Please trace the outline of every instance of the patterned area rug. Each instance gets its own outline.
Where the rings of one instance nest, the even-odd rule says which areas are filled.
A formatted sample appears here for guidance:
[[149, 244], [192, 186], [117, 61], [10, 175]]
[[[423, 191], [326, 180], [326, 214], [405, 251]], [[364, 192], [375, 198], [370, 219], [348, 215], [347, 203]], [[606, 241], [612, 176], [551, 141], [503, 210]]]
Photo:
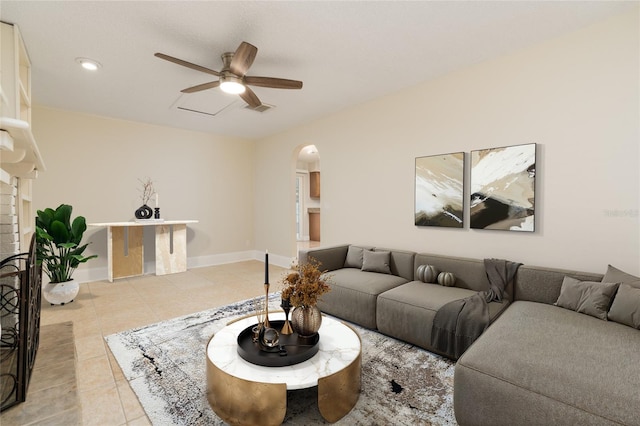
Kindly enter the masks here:
[[[155, 425], [223, 425], [224, 423], [210, 408], [206, 395], [205, 351], [208, 340], [230, 320], [251, 313], [251, 299], [230, 305], [111, 335], [105, 338], [111, 350], [151, 421]], [[452, 396], [454, 365], [452, 361], [373, 331], [350, 324], [360, 334], [362, 342], [362, 390], [358, 402], [349, 414], [335, 424], [341, 425], [455, 425]], [[295, 425], [326, 424], [317, 407], [317, 388], [288, 392], [287, 411], [284, 424]], [[271, 296], [270, 309], [277, 310], [279, 301], [277, 294]]]

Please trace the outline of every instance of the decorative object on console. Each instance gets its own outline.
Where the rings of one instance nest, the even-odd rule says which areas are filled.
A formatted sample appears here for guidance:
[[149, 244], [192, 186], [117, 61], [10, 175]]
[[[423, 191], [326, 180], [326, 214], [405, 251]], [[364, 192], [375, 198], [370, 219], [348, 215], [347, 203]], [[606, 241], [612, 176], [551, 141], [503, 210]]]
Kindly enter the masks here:
[[471, 185], [470, 208], [470, 227], [477, 229], [524, 231], [534, 232], [535, 228], [535, 186], [536, 164], [536, 143], [530, 144], [479, 150], [471, 152]]
[[73, 272], [81, 264], [99, 256], [95, 255], [86, 257], [82, 256], [88, 244], [80, 245], [82, 238], [87, 226], [84, 216], [78, 216], [71, 221], [72, 205], [62, 204], [55, 210], [49, 208], [37, 211], [36, 224], [37, 261], [51, 281], [43, 287], [43, 296], [51, 304], [63, 304], [73, 301], [79, 292], [79, 284], [72, 279]]
[[[152, 219], [154, 215], [154, 212], [152, 208], [148, 206], [149, 201], [153, 195], [156, 195], [156, 207], [158, 207], [158, 199], [154, 187], [153, 181], [148, 177], [144, 180], [140, 179], [139, 180], [142, 185], [141, 194], [142, 206], [138, 208], [135, 212], [135, 218], [141, 220]], [[159, 210], [158, 208], [156, 220], [159, 218]]]
[[438, 276], [440, 271], [432, 265], [419, 265], [417, 269], [417, 278], [421, 281], [425, 283], [433, 283], [437, 282]]
[[456, 279], [453, 273], [449, 272], [440, 272], [437, 277], [437, 282], [441, 285], [447, 287], [452, 287], [455, 285]]
[[464, 152], [455, 153], [415, 158], [415, 226], [434, 226], [463, 228], [464, 164]]
[[135, 211], [135, 215], [136, 219], [151, 219], [153, 216], [153, 211], [148, 205], [144, 204]]
[[291, 322], [293, 330], [301, 336], [309, 336], [315, 334], [319, 330], [322, 320], [322, 316], [319, 309], [316, 305], [320, 296], [331, 290], [327, 283], [330, 278], [319, 269], [320, 263], [312, 258], [308, 263], [301, 264], [293, 266], [294, 272], [289, 273], [284, 277], [282, 281], [285, 287], [282, 291], [281, 297], [290, 301], [291, 306], [296, 307], [291, 315]]

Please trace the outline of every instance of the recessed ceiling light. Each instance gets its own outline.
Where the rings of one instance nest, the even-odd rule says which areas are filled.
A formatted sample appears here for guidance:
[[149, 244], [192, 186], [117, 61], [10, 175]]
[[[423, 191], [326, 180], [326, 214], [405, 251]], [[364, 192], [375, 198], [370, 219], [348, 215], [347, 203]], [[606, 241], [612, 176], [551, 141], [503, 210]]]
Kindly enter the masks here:
[[77, 63], [79, 63], [83, 68], [91, 71], [95, 71], [102, 67], [102, 65], [97, 61], [87, 58], [82, 58], [80, 57], [75, 59]]

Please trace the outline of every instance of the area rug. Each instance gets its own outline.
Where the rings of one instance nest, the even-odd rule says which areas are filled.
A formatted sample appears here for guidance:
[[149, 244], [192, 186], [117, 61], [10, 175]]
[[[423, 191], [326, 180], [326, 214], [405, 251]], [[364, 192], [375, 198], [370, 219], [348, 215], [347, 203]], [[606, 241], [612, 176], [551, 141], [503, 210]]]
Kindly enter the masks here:
[[[225, 424], [210, 408], [206, 395], [206, 346], [211, 336], [233, 319], [251, 313], [252, 299], [108, 336], [104, 338], [153, 425], [221, 425]], [[403, 342], [349, 323], [360, 334], [362, 342], [362, 391], [356, 406], [336, 425], [455, 425], [452, 394], [454, 365], [452, 361]], [[317, 388], [288, 392], [287, 409], [284, 424], [291, 425], [326, 424], [317, 407]], [[271, 295], [270, 310], [278, 309], [278, 295]]]

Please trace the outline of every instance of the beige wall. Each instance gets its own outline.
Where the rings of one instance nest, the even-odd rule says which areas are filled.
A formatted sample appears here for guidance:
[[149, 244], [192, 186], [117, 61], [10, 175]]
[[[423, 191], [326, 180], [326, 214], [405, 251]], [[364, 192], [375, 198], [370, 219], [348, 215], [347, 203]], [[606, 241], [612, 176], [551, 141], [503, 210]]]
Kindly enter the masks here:
[[[274, 261], [283, 265], [295, 255], [294, 184], [297, 155], [301, 147], [315, 143], [322, 159], [322, 244], [355, 243], [471, 257], [501, 257], [530, 264], [603, 272], [609, 262], [634, 274], [640, 274], [639, 70], [638, 11], [501, 58], [482, 63], [257, 142], [86, 115], [42, 107], [33, 108], [34, 133], [48, 168], [34, 183], [34, 208], [39, 209], [68, 202], [91, 222], [129, 221], [140, 203], [138, 178], [151, 177], [157, 184], [164, 219], [199, 219], [189, 230], [189, 265], [198, 266], [258, 256], [268, 248]], [[462, 230], [413, 226], [415, 157], [534, 142], [538, 144], [536, 233], [468, 230], [468, 217]], [[106, 279], [106, 230], [90, 229], [86, 235], [99, 259], [80, 268], [77, 280]], [[147, 251], [145, 258], [152, 268], [153, 252]]]
[[[172, 128], [104, 118], [54, 109], [38, 107], [33, 110], [34, 133], [47, 168], [34, 183], [34, 208], [41, 209], [67, 203], [74, 207], [74, 215], [81, 214], [90, 222], [108, 222], [134, 220], [134, 212], [141, 204], [139, 179], [151, 177], [160, 196], [161, 216], [168, 220], [197, 219], [200, 223], [188, 226], [188, 243], [189, 265], [196, 266], [252, 256], [253, 242], [253, 142]], [[100, 257], [78, 269], [76, 278], [81, 281], [106, 278], [106, 229], [90, 227], [85, 235], [92, 253], [97, 253]], [[154, 249], [153, 231], [149, 227], [145, 234], [146, 251], [145, 259], [153, 271]]]
[[[304, 144], [316, 144], [322, 159], [322, 244], [355, 243], [471, 257], [500, 257], [535, 265], [603, 272], [609, 262], [635, 275], [640, 273], [639, 76], [639, 29], [637, 9], [625, 15], [496, 60], [489, 61], [345, 111], [338, 112], [326, 118], [263, 140], [256, 145], [255, 196], [255, 245], [285, 255], [295, 255], [293, 216], [293, 180], [296, 148]], [[415, 157], [538, 142], [536, 233], [470, 230], [466, 216], [464, 230], [413, 226]]]

